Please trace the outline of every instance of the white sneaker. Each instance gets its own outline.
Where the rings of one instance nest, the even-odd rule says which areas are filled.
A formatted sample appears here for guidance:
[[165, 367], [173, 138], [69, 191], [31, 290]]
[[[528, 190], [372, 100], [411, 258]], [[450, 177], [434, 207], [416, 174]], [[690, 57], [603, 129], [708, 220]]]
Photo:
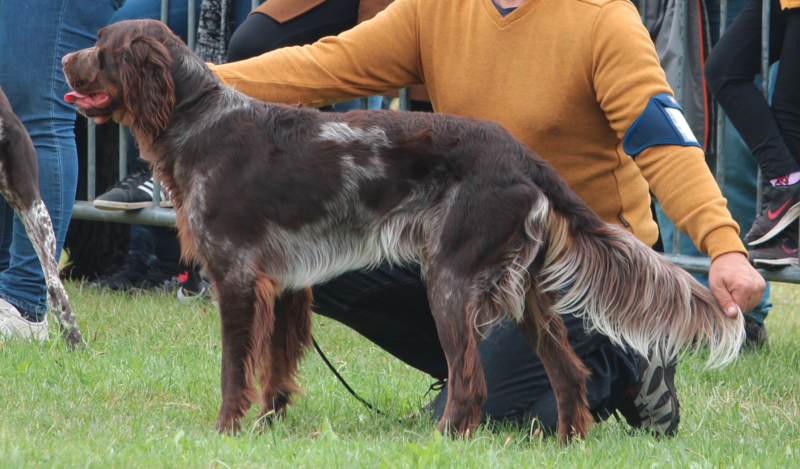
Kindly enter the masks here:
[[47, 317], [41, 322], [33, 322], [23, 318], [17, 308], [0, 297], [0, 342], [7, 338], [30, 339], [41, 342], [45, 342], [49, 340], [48, 322]]

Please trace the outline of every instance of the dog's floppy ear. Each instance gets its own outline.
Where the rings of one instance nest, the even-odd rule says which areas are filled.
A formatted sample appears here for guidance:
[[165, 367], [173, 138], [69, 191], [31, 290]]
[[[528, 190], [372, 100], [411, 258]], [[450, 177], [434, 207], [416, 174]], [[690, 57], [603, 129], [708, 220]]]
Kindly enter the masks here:
[[120, 74], [126, 107], [133, 118], [131, 126], [138, 136], [151, 141], [168, 125], [172, 113], [175, 100], [174, 84], [171, 72], [172, 59], [166, 46], [155, 39], [145, 36], [140, 36], [133, 39], [123, 47]]

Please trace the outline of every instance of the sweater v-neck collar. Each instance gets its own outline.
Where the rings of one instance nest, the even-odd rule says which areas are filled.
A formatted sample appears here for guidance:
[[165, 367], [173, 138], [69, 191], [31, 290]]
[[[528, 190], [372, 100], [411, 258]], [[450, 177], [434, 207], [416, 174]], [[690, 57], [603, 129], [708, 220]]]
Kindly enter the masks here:
[[482, 0], [486, 11], [492, 20], [501, 28], [508, 26], [525, 15], [541, 3], [544, 0], [528, 0], [519, 7], [514, 10], [504, 17], [500, 13], [492, 0]]

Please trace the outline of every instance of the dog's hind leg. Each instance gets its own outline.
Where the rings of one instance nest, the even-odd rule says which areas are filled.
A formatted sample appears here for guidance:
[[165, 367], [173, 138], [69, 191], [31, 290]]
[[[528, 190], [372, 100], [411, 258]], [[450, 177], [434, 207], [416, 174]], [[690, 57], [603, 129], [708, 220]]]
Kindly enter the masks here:
[[431, 308], [437, 328], [440, 341], [448, 363], [448, 397], [443, 416], [436, 428], [442, 433], [471, 436], [480, 420], [480, 409], [487, 396], [487, 391], [483, 372], [478, 355], [479, 336], [470, 319], [472, 316], [468, 310], [470, 303], [469, 288], [470, 282], [466, 279], [457, 279], [448, 271], [433, 272], [429, 268], [428, 291]]
[[246, 269], [235, 269], [226, 273], [225, 277], [220, 279], [212, 273], [219, 300], [221, 323], [222, 353], [221, 381], [222, 401], [220, 411], [215, 426], [221, 432], [238, 430], [241, 419], [253, 403], [257, 403], [261, 400], [254, 386], [255, 371], [262, 369], [269, 375], [269, 367], [262, 368], [260, 362], [269, 359], [269, 343], [274, 323], [274, 302], [279, 283], [272, 277], [263, 273], [242, 272]]
[[560, 442], [566, 443], [576, 436], [584, 438], [594, 419], [588, 409], [585, 380], [589, 373], [568, 342], [567, 331], [562, 318], [551, 310], [549, 297], [540, 294], [534, 285], [526, 295], [523, 319], [517, 326], [540, 358], [549, 378], [556, 397], [559, 417], [558, 430]]
[[263, 403], [259, 418], [266, 417], [267, 422], [285, 413], [286, 406], [291, 404], [291, 395], [301, 393], [301, 389], [296, 382], [297, 368], [306, 348], [311, 345], [311, 308], [312, 296], [310, 287], [296, 292], [282, 294], [275, 304], [275, 323], [271, 339], [269, 342], [270, 350], [262, 350], [265, 356], [261, 358], [259, 372]]

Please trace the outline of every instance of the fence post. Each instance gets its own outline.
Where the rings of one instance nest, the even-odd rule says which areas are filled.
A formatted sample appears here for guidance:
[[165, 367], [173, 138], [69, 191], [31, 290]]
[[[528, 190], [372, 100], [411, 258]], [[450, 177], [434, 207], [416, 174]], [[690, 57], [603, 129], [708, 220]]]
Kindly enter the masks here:
[[169, 23], [168, 22], [169, 14], [169, 0], [161, 0], [161, 6], [160, 21], [165, 24]]
[[[687, 45], [688, 39], [687, 28], [688, 24], [689, 0], [681, 0], [680, 5], [681, 9], [679, 23], [679, 44], [678, 67], [678, 76], [677, 85], [675, 90], [676, 98], [679, 104], [684, 108], [685, 102], [685, 85]], [[672, 255], [681, 255], [681, 250], [682, 234], [678, 228], [677, 224], [673, 223]]]
[[196, 0], [188, 0], [188, 12], [187, 17], [188, 27], [187, 32], [188, 38], [187, 45], [191, 51], [195, 51], [196, 34], [197, 30], [196, 6]]
[[[768, 0], [763, 0], [762, 9], [762, 20], [761, 77], [761, 87], [765, 100], [769, 101], [769, 42], [770, 22], [771, 2]], [[757, 182], [757, 193], [756, 214], [760, 213], [763, 179], [762, 173], [759, 166]]]
[[404, 88], [399, 91], [399, 111], [407, 111], [410, 109], [410, 105], [408, 97], [408, 88]]
[[127, 129], [121, 122], [118, 126], [119, 130], [119, 180], [122, 181], [127, 175], [127, 136], [128, 134]]
[[[721, 106], [717, 104], [717, 123], [716, 152], [716, 178], [720, 191], [724, 193], [725, 177], [725, 153], [726, 123], [726, 116]], [[719, 40], [722, 36], [727, 28], [728, 4], [728, 0], [720, 0], [720, 23]]]
[[96, 125], [93, 118], [88, 118], [87, 139], [88, 137], [87, 160], [87, 201], [90, 202], [94, 200], [96, 195]]

